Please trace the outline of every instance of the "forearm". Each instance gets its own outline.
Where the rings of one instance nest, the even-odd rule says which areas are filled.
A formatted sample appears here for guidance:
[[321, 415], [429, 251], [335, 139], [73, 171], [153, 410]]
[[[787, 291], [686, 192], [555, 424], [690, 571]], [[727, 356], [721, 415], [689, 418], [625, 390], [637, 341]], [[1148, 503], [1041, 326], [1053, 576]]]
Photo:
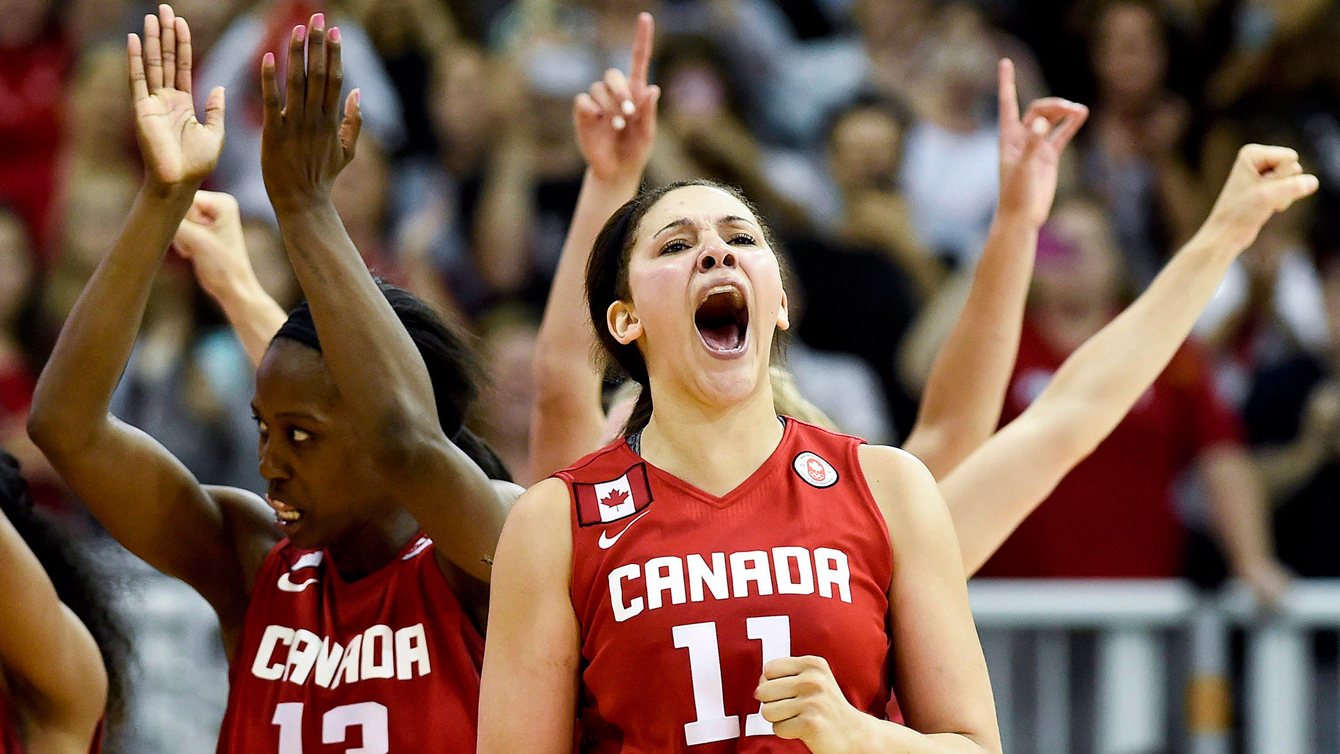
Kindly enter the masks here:
[[1114, 428], [1142, 393], [1164, 369], [1192, 329], [1193, 324], [1217, 288], [1225, 272], [1240, 249], [1197, 235], [1170, 261], [1141, 296], [1109, 324], [1083, 344], [1065, 362], [1030, 410], [1069, 423], [1077, 447], [1086, 455]]
[[1018, 348], [1026, 297], [1031, 276], [1038, 229], [1024, 218], [997, 215], [975, 273], [964, 310], [936, 358], [925, 389], [918, 421], [904, 447], [923, 461], [937, 478], [942, 478], [991, 435], [996, 428]]
[[924, 734], [900, 724], [866, 715], [867, 721], [853, 754], [989, 754], [993, 752], [999, 754], [999, 750], [976, 742], [970, 736], [959, 733], [938, 733]]
[[344, 400], [365, 418], [372, 431], [398, 435], [416, 427], [429, 432], [440, 431], [431, 382], [421, 355], [377, 285], [347, 233], [333, 205], [327, 199], [296, 208], [276, 206], [280, 226], [292, 266], [313, 314], [325, 361]]
[[577, 204], [550, 292], [537, 340], [535, 362], [537, 400], [532, 428], [533, 478], [543, 478], [600, 446], [604, 418], [601, 408], [601, 375], [592, 362], [596, 342], [585, 306], [585, 270], [596, 236], [612, 214], [638, 191], [640, 174], [603, 179], [588, 170], [583, 181]]
[[476, 264], [485, 282], [494, 290], [506, 292], [514, 290], [523, 283], [528, 268], [527, 251], [527, 235], [531, 227], [533, 175], [532, 156], [528, 145], [508, 141], [498, 149], [486, 172], [480, 200], [473, 222], [473, 245]]
[[1253, 451], [1253, 460], [1260, 478], [1270, 499], [1277, 505], [1294, 493], [1313, 476], [1329, 455], [1325, 444], [1317, 439], [1306, 437], [1301, 437], [1291, 444], [1261, 448]]
[[1269, 529], [1265, 492], [1245, 450], [1241, 446], [1225, 444], [1208, 450], [1200, 460], [1209, 491], [1215, 523], [1232, 571], [1240, 575], [1247, 572], [1254, 566], [1273, 558], [1273, 547]]
[[120, 235], [87, 284], [70, 313], [35, 389], [29, 423], [30, 435], [56, 464], [63, 448], [78, 447], [107, 420], [109, 403], [132, 351], [154, 279], [179, 223], [190, 205], [196, 187], [166, 188], [146, 184], [140, 191]]
[[237, 284], [232, 290], [219, 292], [214, 297], [246, 351], [253, 365], [258, 366], [270, 342], [287, 319], [287, 315], [279, 304], [265, 292], [254, 278]]
[[106, 678], [96, 648], [89, 633], [62, 604], [49, 577], [8, 518], [0, 514], [0, 573], [5, 573], [5, 586], [0, 591], [0, 664], [11, 680], [18, 678], [27, 687], [35, 691], [39, 701], [61, 706], [84, 695], [94, 698], [105, 693]]

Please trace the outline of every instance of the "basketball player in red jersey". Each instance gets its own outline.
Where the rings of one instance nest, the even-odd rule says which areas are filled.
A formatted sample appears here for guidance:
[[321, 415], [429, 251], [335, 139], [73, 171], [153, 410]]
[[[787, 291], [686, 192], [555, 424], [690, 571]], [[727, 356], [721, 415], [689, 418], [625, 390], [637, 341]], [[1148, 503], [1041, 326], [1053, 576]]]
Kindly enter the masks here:
[[[998, 751], [989, 691], [959, 581], [981, 552], [961, 553], [933, 480], [914, 458], [776, 416], [767, 369], [774, 330], [787, 324], [781, 276], [764, 227], [737, 193], [710, 183], [688, 183], [648, 192], [619, 209], [599, 233], [587, 271], [589, 315], [605, 350], [643, 387], [624, 438], [531, 489], [517, 504], [499, 545], [481, 709], [481, 751], [568, 751], [575, 724], [581, 751], [797, 751], [796, 738], [814, 752], [849, 751], [857, 743], [904, 751]], [[989, 490], [983, 470], [1004, 471], [1008, 509], [964, 518], [969, 539], [986, 552], [1019, 500], [1041, 499], [1064, 471], [1056, 464], [1106, 433], [1175, 349], [1226, 268], [1272, 213], [1317, 188], [1289, 149], [1246, 147], [1208, 221], [1141, 300], [1086, 346], [1088, 352], [1061, 374], [1045, 412], [995, 435], [943, 480]], [[1047, 451], [1032, 481], [1001, 467], [1013, 443]], [[908, 729], [882, 721], [889, 687], [884, 671], [890, 650]], [[1142, 348], [1138, 333], [1153, 328], [1162, 314], [1175, 334]], [[604, 117], [632, 115], [617, 103]], [[1091, 419], [1101, 429], [1065, 428]], [[552, 536], [567, 523], [568, 537]]]
[[0, 591], [0, 754], [98, 754], [105, 722], [119, 723], [124, 707], [124, 668], [129, 644], [111, 606], [104, 577], [58, 532], [55, 524], [33, 509], [33, 500], [14, 456], [0, 450], [0, 573], [5, 574]]
[[[326, 201], [330, 181], [350, 157], [358, 123], [357, 96], [341, 102], [339, 34], [326, 35], [322, 16], [295, 30], [289, 52], [287, 103], [279, 109], [272, 56], [265, 62], [265, 178], [310, 305], [295, 309], [261, 360], [254, 406], [260, 427], [260, 468], [269, 485], [268, 503], [243, 490], [203, 486], [159, 444], [107, 415], [108, 402], [128, 358], [155, 273], [198, 187], [216, 163], [223, 139], [223, 91], [210, 93], [204, 124], [196, 121], [191, 94], [191, 45], [187, 25], [166, 6], [146, 19], [144, 43], [132, 35], [128, 42], [137, 131], [146, 166], [145, 183], [124, 229], [77, 302], [37, 387], [28, 427], [34, 440], [114, 537], [153, 566], [192, 585], [218, 612], [233, 682], [218, 751], [234, 754], [466, 752], [474, 749], [481, 636], [468, 617], [482, 612], [493, 549], [512, 486], [492, 484], [480, 467], [505, 477], [498, 459], [461, 426], [473, 390], [465, 341], [418, 299], [373, 281]], [[338, 140], [342, 112], [347, 145]]]
[[[1033, 102], [1021, 118], [1010, 60], [1002, 60], [999, 69], [1000, 195], [998, 210], [964, 308], [934, 363], [916, 425], [903, 445], [933, 470], [954, 519], [968, 574], [974, 573], [1059, 480], [1109, 433], [1168, 362], [1222, 276], [1221, 263], [1243, 249], [1275, 208], [1311, 191], [1306, 176], [1282, 183], [1264, 178], [1289, 177], [1301, 172], [1293, 151], [1254, 146], [1245, 148], [1215, 210], [1197, 237], [1183, 249], [1161, 284], [1150, 288], [1117, 326], [1096, 335], [1069, 359], [1063, 374], [1007, 433], [993, 437], [1016, 352], [1038, 231], [1049, 215], [1056, 188], [1060, 153], [1085, 120], [1087, 108], [1052, 97]], [[655, 137], [659, 89], [646, 80], [652, 40], [652, 17], [641, 16], [629, 76], [613, 69], [574, 102], [575, 131], [588, 168], [550, 296], [537, 345], [536, 380], [539, 395], [532, 423], [532, 456], [535, 476], [552, 473], [603, 443], [610, 433], [600, 402], [601, 375], [589, 363], [593, 332], [586, 328], [581, 277], [599, 228], [620, 204], [635, 195]], [[1229, 547], [1251, 555], [1238, 575], [1266, 598], [1279, 594], [1284, 576], [1270, 553], [1267, 523], [1257, 510], [1234, 514]], [[796, 398], [773, 389], [778, 413], [794, 411]]]

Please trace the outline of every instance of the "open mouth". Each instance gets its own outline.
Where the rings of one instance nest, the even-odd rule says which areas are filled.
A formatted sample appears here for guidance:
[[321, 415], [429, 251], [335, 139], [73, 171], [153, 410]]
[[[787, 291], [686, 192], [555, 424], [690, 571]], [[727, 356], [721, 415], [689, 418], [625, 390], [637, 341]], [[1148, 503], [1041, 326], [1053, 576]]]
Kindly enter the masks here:
[[298, 523], [303, 518], [304, 512], [299, 509], [267, 495], [266, 500], [275, 512], [275, 523], [283, 529]]
[[742, 291], [736, 285], [722, 284], [709, 289], [695, 312], [695, 325], [705, 345], [712, 354], [730, 355], [742, 352], [746, 346], [749, 318], [748, 307]]

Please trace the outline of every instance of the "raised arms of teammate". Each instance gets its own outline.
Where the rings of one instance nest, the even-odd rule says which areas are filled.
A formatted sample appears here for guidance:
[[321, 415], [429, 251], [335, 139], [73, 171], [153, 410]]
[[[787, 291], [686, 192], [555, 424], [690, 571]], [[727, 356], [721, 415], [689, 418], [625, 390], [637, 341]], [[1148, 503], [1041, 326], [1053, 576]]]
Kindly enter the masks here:
[[166, 5], [145, 20], [145, 40], [129, 36], [128, 50], [138, 138], [146, 169], [145, 181], [117, 241], [99, 265], [65, 323], [53, 353], [38, 382], [29, 419], [29, 433], [63, 477], [105, 527], [125, 547], [161, 571], [187, 582], [209, 601], [219, 615], [230, 651], [242, 622], [254, 575], [277, 536], [268, 507], [253, 495], [235, 489], [204, 489], [183, 465], [152, 438], [108, 415], [110, 399], [131, 353], [155, 275], [199, 184], [215, 165], [223, 143], [224, 92], [220, 87], [209, 94], [206, 123], [197, 122], [191, 95], [191, 49], [189, 29]]
[[1088, 108], [1055, 97], [1033, 101], [1024, 117], [1020, 118], [1013, 63], [1003, 59], [999, 66], [1000, 193], [997, 212], [973, 278], [966, 305], [935, 360], [922, 397], [916, 424], [902, 447], [920, 458], [938, 479], [943, 478], [996, 430], [1018, 347], [1038, 233], [1048, 217], [1057, 186], [1060, 154], [1087, 118]]
[[[1296, 152], [1287, 148], [1247, 145], [1242, 150], [1207, 220], [1136, 301], [1068, 358], [1047, 387], [1025, 412], [989, 439], [940, 483], [959, 533], [967, 573], [975, 572], [1073, 467], [1088, 455], [1115, 427], [1175, 354], [1233, 260], [1252, 243], [1263, 224], [1272, 216], [1318, 188], [1317, 178], [1303, 174]], [[1239, 527], [1228, 547], [1238, 569], [1258, 567], [1267, 550], [1264, 521], [1258, 516], [1251, 527]]]
[[34, 733], [47, 742], [47, 747], [39, 749], [28, 735], [30, 751], [88, 752], [107, 701], [108, 679], [101, 652], [91, 633], [69, 608], [62, 604], [48, 575], [7, 517], [0, 512], [0, 573], [5, 574], [0, 596], [0, 664], [11, 683], [18, 682], [24, 688], [22, 713], [36, 721]]
[[297, 26], [290, 38], [286, 100], [281, 104], [273, 55], [266, 54], [262, 70], [263, 109], [262, 166], [267, 191], [277, 214], [289, 257], [312, 312], [326, 363], [343, 399], [361, 414], [370, 453], [383, 453], [383, 461], [399, 468], [400, 489], [387, 490], [403, 503], [435, 542], [442, 566], [451, 565], [487, 584], [493, 553], [507, 511], [503, 500], [478, 466], [446, 437], [439, 423], [431, 381], [422, 356], [371, 276], [330, 201], [330, 189], [337, 175], [352, 160], [361, 122], [357, 89], [342, 101], [341, 43], [337, 28], [326, 34], [323, 15], [317, 14], [309, 27]]
[[203, 290], [217, 302], [243, 345], [253, 365], [257, 367], [271, 340], [288, 317], [281, 306], [266, 293], [257, 279], [245, 244], [238, 203], [231, 194], [201, 190], [196, 192], [192, 204], [175, 235], [173, 246], [180, 255], [190, 260], [197, 280]]
[[652, 16], [646, 12], [639, 15], [629, 77], [612, 68], [573, 103], [577, 142], [588, 166], [549, 295], [536, 344], [534, 369], [537, 398], [531, 425], [532, 478], [543, 478], [602, 446], [605, 441], [605, 414], [601, 409], [601, 376], [592, 363], [596, 343], [585, 308], [584, 279], [586, 264], [597, 235], [610, 216], [637, 193], [656, 135], [659, 88], [647, 83], [654, 31]]

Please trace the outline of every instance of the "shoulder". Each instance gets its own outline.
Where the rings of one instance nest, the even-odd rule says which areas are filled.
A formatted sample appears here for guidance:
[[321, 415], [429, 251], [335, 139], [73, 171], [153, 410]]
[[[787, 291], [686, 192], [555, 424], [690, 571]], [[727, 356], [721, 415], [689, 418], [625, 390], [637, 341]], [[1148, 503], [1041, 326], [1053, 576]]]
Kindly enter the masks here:
[[621, 437], [609, 444], [583, 457], [564, 469], [554, 473], [546, 482], [557, 479], [569, 483], [573, 482], [604, 481], [611, 473], [616, 477], [632, 466], [642, 462], [628, 447], [625, 438]]
[[222, 518], [222, 525], [231, 537], [238, 560], [244, 570], [247, 588], [249, 592], [264, 561], [282, 537], [273, 524], [274, 514], [269, 505], [257, 495], [249, 491], [232, 487], [206, 486], [205, 491], [218, 507]]
[[567, 485], [563, 480], [551, 477], [534, 485], [517, 498], [508, 515], [500, 537], [496, 555], [494, 585], [498, 583], [498, 572], [503, 569], [533, 574], [562, 575], [565, 584], [570, 571], [573, 548], [570, 521], [570, 499]]
[[948, 511], [933, 475], [917, 457], [901, 449], [888, 446], [864, 445], [859, 448], [859, 463], [871, 493], [889, 525], [890, 537], [897, 550], [898, 541], [929, 527], [939, 526], [942, 520], [948, 520]]

